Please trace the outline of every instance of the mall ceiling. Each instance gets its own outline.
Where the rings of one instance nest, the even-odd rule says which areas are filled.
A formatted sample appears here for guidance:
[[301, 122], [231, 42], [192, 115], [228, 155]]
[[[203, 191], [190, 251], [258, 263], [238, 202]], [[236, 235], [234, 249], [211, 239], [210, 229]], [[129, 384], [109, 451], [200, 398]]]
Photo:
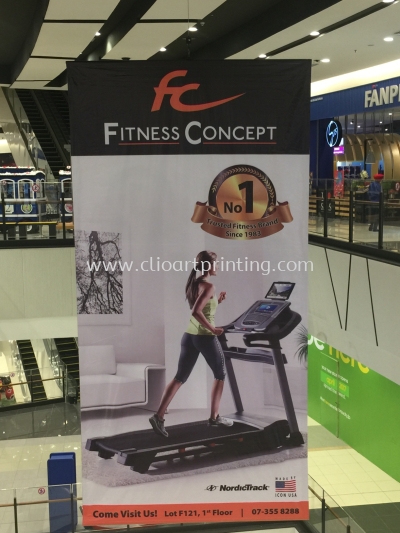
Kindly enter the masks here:
[[[317, 81], [357, 70], [400, 59], [400, 2], [389, 0], [293, 0], [0, 0], [0, 84], [17, 88], [53, 88], [66, 89], [66, 61], [174, 59], [250, 59], [260, 61], [270, 61], [274, 59], [309, 59], [313, 60], [312, 80]], [[310, 36], [312, 31], [319, 31], [321, 36]], [[383, 40], [387, 37], [393, 37], [391, 43]]]

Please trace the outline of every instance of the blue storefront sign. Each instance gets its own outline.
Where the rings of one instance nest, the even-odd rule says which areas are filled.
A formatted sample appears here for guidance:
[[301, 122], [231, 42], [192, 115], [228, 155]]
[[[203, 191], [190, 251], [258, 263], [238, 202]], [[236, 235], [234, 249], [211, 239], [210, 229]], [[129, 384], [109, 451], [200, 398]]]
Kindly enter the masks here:
[[390, 79], [368, 84], [362, 86], [317, 96], [311, 97], [311, 120], [316, 120], [336, 116], [334, 117], [357, 113], [383, 111], [385, 109], [400, 106], [400, 77]]

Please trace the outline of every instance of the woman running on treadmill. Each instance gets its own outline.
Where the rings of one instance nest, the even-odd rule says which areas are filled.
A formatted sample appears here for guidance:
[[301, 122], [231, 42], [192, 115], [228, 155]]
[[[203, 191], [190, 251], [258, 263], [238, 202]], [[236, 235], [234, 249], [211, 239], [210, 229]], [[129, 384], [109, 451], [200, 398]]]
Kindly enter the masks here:
[[[174, 378], [165, 388], [158, 411], [149, 420], [155, 432], [167, 438], [168, 434], [164, 426], [164, 415], [170, 403], [181, 386], [189, 377], [201, 352], [214, 375], [214, 381], [211, 393], [211, 411], [208, 425], [217, 427], [234, 425], [232, 421], [219, 416], [219, 407], [224, 385], [225, 373], [224, 355], [217, 337], [223, 333], [223, 328], [215, 327], [214, 320], [217, 305], [225, 299], [226, 293], [222, 291], [217, 299], [215, 295], [215, 288], [211, 281], [211, 276], [216, 276], [217, 270], [217, 256], [214, 252], [202, 251], [196, 256], [196, 265], [190, 273], [186, 286], [186, 298], [192, 311], [189, 325], [181, 340], [181, 350], [177, 372]], [[197, 272], [203, 272], [200, 276], [196, 277]]]

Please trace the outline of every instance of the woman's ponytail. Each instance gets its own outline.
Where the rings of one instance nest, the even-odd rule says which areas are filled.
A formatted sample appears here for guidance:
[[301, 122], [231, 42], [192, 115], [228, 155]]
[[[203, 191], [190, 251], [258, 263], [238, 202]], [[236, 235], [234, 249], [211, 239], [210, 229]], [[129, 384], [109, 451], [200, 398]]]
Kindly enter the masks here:
[[202, 251], [197, 255], [196, 259], [195, 266], [192, 270], [188, 278], [185, 289], [186, 298], [189, 303], [190, 309], [192, 309], [196, 300], [198, 296], [198, 282], [201, 278], [196, 278], [196, 274], [200, 271], [202, 275], [213, 269], [215, 267], [215, 263], [217, 256], [214, 252], [206, 251]]
[[188, 278], [185, 289], [186, 299], [187, 299], [189, 303], [190, 308], [191, 310], [197, 297], [197, 293], [196, 272], [197, 272], [196, 268], [193, 268]]

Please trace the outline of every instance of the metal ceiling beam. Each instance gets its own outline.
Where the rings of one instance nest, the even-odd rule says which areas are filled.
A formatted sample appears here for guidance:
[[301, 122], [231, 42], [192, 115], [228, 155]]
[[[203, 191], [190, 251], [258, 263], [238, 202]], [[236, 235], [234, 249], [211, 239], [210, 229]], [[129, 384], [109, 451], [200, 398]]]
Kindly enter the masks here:
[[[37, 41], [46, 12], [48, 8], [49, 0], [37, 0], [33, 17], [24, 41], [12, 63], [8, 65], [0, 65], [0, 83], [3, 84], [10, 85], [16, 80], [28, 61]], [[17, 27], [14, 31], [18, 31]]]
[[[341, 28], [377, 12], [381, 10], [391, 6], [392, 4], [385, 3], [381, 2], [364, 10], [339, 21], [328, 26], [318, 30], [321, 36]], [[313, 40], [315, 40], [316, 37], [308, 35], [304, 37], [270, 52], [266, 52], [266, 55], [270, 57], [274, 56], [301, 45]]]
[[[152, 6], [157, 0], [120, 0], [116, 7], [106, 22], [99, 31], [102, 35], [93, 38], [91, 42], [79, 56], [79, 61], [91, 61], [101, 59], [139, 22], [141, 18]], [[61, 87], [67, 84], [67, 72], [66, 70], [46, 85], [46, 87]]]
[[[204, 26], [198, 25], [198, 30], [192, 39], [189, 46], [191, 59], [224, 59], [260, 42], [285, 29], [340, 2], [342, 0], [264, 0], [259, 13], [255, 14], [250, 20], [246, 20], [243, 16], [252, 4], [241, 0], [227, 0], [221, 6], [203, 20]], [[188, 57], [188, 47], [184, 35], [169, 44], [164, 44], [168, 52], [154, 54], [151, 59], [175, 59]], [[236, 19], [236, 24], [228, 26], [227, 20], [232, 22]]]

